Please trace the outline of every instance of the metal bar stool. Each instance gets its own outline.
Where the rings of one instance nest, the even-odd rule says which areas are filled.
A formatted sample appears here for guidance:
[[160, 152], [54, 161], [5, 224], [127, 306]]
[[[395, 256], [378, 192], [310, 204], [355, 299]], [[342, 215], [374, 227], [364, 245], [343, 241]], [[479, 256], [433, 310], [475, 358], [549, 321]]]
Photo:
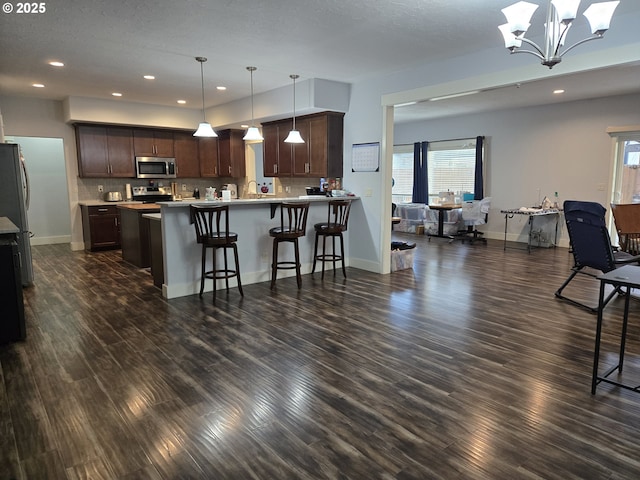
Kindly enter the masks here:
[[[282, 202], [280, 209], [280, 225], [269, 230], [269, 234], [273, 239], [272, 276], [270, 289], [274, 288], [278, 269], [295, 269], [298, 288], [301, 288], [300, 257], [299, 253], [298, 238], [305, 236], [306, 232], [306, 225], [309, 207], [309, 202]], [[278, 247], [281, 242], [290, 242], [294, 244], [295, 261], [278, 261]]]
[[[347, 230], [347, 226], [349, 215], [351, 200], [339, 199], [341, 200], [330, 200], [328, 203], [328, 213], [327, 222], [314, 224], [315, 233], [314, 256], [312, 272], [315, 273], [316, 263], [318, 260], [322, 262], [322, 278], [324, 278], [325, 262], [333, 262], [334, 277], [336, 273], [336, 262], [341, 260], [343, 274], [346, 279], [347, 276], [344, 261], [344, 242], [342, 233]], [[326, 241], [327, 237], [331, 237], [332, 241], [332, 253], [326, 253]], [[323, 239], [322, 250], [322, 254], [318, 254], [317, 250], [318, 246], [318, 240], [321, 235]], [[340, 253], [336, 254], [335, 240], [338, 236], [340, 240]]]
[[[238, 254], [236, 242], [238, 238], [237, 233], [229, 231], [229, 209], [228, 205], [205, 206], [201, 205], [190, 205], [190, 221], [195, 225], [197, 243], [202, 245], [200, 297], [203, 293], [205, 278], [213, 279], [213, 298], [214, 304], [216, 299], [217, 279], [225, 279], [227, 293], [229, 289], [229, 278], [237, 277], [237, 284], [239, 292], [243, 296], [240, 274]], [[206, 272], [206, 258], [208, 249], [213, 249], [213, 259], [212, 270]], [[224, 257], [224, 268], [217, 268], [216, 254], [218, 249], [223, 249]], [[235, 269], [229, 269], [227, 254], [228, 248], [233, 249], [235, 264]]]

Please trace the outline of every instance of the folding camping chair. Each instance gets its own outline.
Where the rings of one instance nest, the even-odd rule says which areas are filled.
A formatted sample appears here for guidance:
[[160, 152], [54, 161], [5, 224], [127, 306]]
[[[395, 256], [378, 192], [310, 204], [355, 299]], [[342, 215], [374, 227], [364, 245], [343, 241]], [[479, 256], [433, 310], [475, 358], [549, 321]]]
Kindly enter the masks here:
[[[574, 258], [574, 264], [570, 275], [555, 293], [556, 297], [566, 300], [575, 305], [585, 308], [593, 313], [597, 312], [598, 307], [593, 307], [562, 295], [564, 288], [579, 274], [584, 274], [594, 278], [598, 276], [599, 272], [606, 273], [623, 265], [640, 261], [640, 256], [634, 256], [622, 251], [614, 252], [605, 222], [606, 209], [601, 205], [595, 202], [573, 201], [564, 201], [564, 214], [570, 241], [571, 248]], [[603, 302], [603, 307], [613, 298], [616, 293], [623, 293], [616, 287]]]

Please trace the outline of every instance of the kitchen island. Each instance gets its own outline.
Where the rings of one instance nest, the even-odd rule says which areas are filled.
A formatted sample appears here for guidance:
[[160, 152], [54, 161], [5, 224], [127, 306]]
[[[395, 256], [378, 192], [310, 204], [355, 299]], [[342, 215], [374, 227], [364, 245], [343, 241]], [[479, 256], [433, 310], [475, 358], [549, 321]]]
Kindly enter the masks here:
[[[230, 230], [238, 234], [237, 244], [243, 285], [269, 281], [271, 274], [272, 239], [268, 232], [270, 228], [280, 225], [279, 206], [284, 201], [310, 201], [310, 206], [307, 223], [307, 235], [299, 239], [301, 265], [301, 273], [306, 274], [311, 272], [313, 260], [314, 235], [313, 224], [327, 221], [327, 203], [333, 197], [311, 196], [312, 197], [242, 199], [226, 201], [206, 201], [158, 202], [161, 208], [161, 220], [164, 264], [164, 282], [162, 286], [162, 293], [165, 299], [197, 294], [200, 287], [201, 246], [197, 244], [194, 227], [190, 222], [190, 205], [230, 204]], [[282, 245], [280, 253], [281, 258], [288, 256], [293, 257], [293, 245]], [[345, 249], [346, 265], [348, 265], [349, 244], [347, 231], [345, 235]], [[279, 278], [295, 275], [295, 270], [278, 272]], [[212, 281], [208, 279], [205, 283], [205, 291], [211, 291], [213, 287]], [[344, 197], [358, 202], [359, 197]], [[235, 285], [235, 279], [231, 279], [229, 283]], [[218, 288], [223, 288], [221, 283]]]
[[143, 218], [143, 214], [160, 213], [160, 207], [158, 204], [140, 203], [118, 204], [120, 216], [121, 244], [123, 259], [128, 262], [140, 268], [146, 268], [151, 266], [149, 224], [149, 219]]

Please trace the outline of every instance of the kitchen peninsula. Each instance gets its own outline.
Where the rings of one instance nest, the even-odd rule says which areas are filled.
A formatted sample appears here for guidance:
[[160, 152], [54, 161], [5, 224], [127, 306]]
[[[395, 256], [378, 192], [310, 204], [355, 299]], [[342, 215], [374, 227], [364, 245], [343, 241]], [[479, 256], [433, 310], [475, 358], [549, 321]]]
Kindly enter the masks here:
[[[242, 283], [245, 285], [270, 280], [271, 270], [272, 240], [268, 232], [270, 228], [279, 225], [279, 206], [284, 201], [310, 201], [310, 206], [307, 224], [307, 235], [299, 240], [302, 274], [311, 273], [314, 243], [313, 224], [327, 221], [327, 203], [332, 197], [313, 196], [301, 198], [265, 198], [232, 200], [227, 202], [230, 206], [230, 230], [238, 234], [238, 250]], [[199, 290], [200, 278], [201, 246], [197, 244], [194, 227], [190, 222], [190, 213], [189, 208], [191, 204], [210, 205], [217, 202], [189, 201], [180, 202], [157, 202], [161, 207], [162, 239], [163, 248], [164, 278], [162, 293], [165, 299], [197, 294]], [[282, 247], [281, 256], [293, 255], [293, 251]], [[345, 236], [347, 264], [349, 244], [347, 231]], [[208, 280], [205, 284], [205, 291], [212, 291], [212, 283]], [[279, 273], [279, 276], [295, 275], [295, 270]], [[347, 197], [353, 201], [358, 201], [360, 197]]]

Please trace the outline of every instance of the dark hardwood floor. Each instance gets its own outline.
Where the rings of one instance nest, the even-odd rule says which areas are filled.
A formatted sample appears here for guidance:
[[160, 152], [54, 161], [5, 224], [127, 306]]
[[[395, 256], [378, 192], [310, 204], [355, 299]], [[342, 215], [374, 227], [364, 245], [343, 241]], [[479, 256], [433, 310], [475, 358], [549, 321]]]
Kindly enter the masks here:
[[[219, 292], [215, 307], [210, 294], [164, 301], [148, 273], [123, 262], [119, 251], [94, 253], [72, 252], [65, 245], [33, 247], [36, 284], [25, 291], [28, 341], [0, 347], [0, 479], [15, 479], [633, 479], [640, 478], [640, 394], [601, 384], [595, 396], [589, 394], [596, 316], [554, 298], [554, 292], [567, 275], [572, 261], [566, 248], [503, 252], [501, 241], [470, 245], [395, 233], [395, 239], [418, 241], [413, 268], [384, 276], [349, 268], [347, 281], [339, 274], [304, 276], [302, 290], [296, 289], [295, 278], [279, 279], [273, 292], [267, 283], [244, 286], [244, 298], [235, 290]], [[609, 364], [615, 359], [623, 300], [616, 298], [606, 311], [602, 363]], [[640, 377], [640, 305], [633, 301], [624, 378]], [[565, 292], [597, 301], [597, 281], [584, 278]]]

